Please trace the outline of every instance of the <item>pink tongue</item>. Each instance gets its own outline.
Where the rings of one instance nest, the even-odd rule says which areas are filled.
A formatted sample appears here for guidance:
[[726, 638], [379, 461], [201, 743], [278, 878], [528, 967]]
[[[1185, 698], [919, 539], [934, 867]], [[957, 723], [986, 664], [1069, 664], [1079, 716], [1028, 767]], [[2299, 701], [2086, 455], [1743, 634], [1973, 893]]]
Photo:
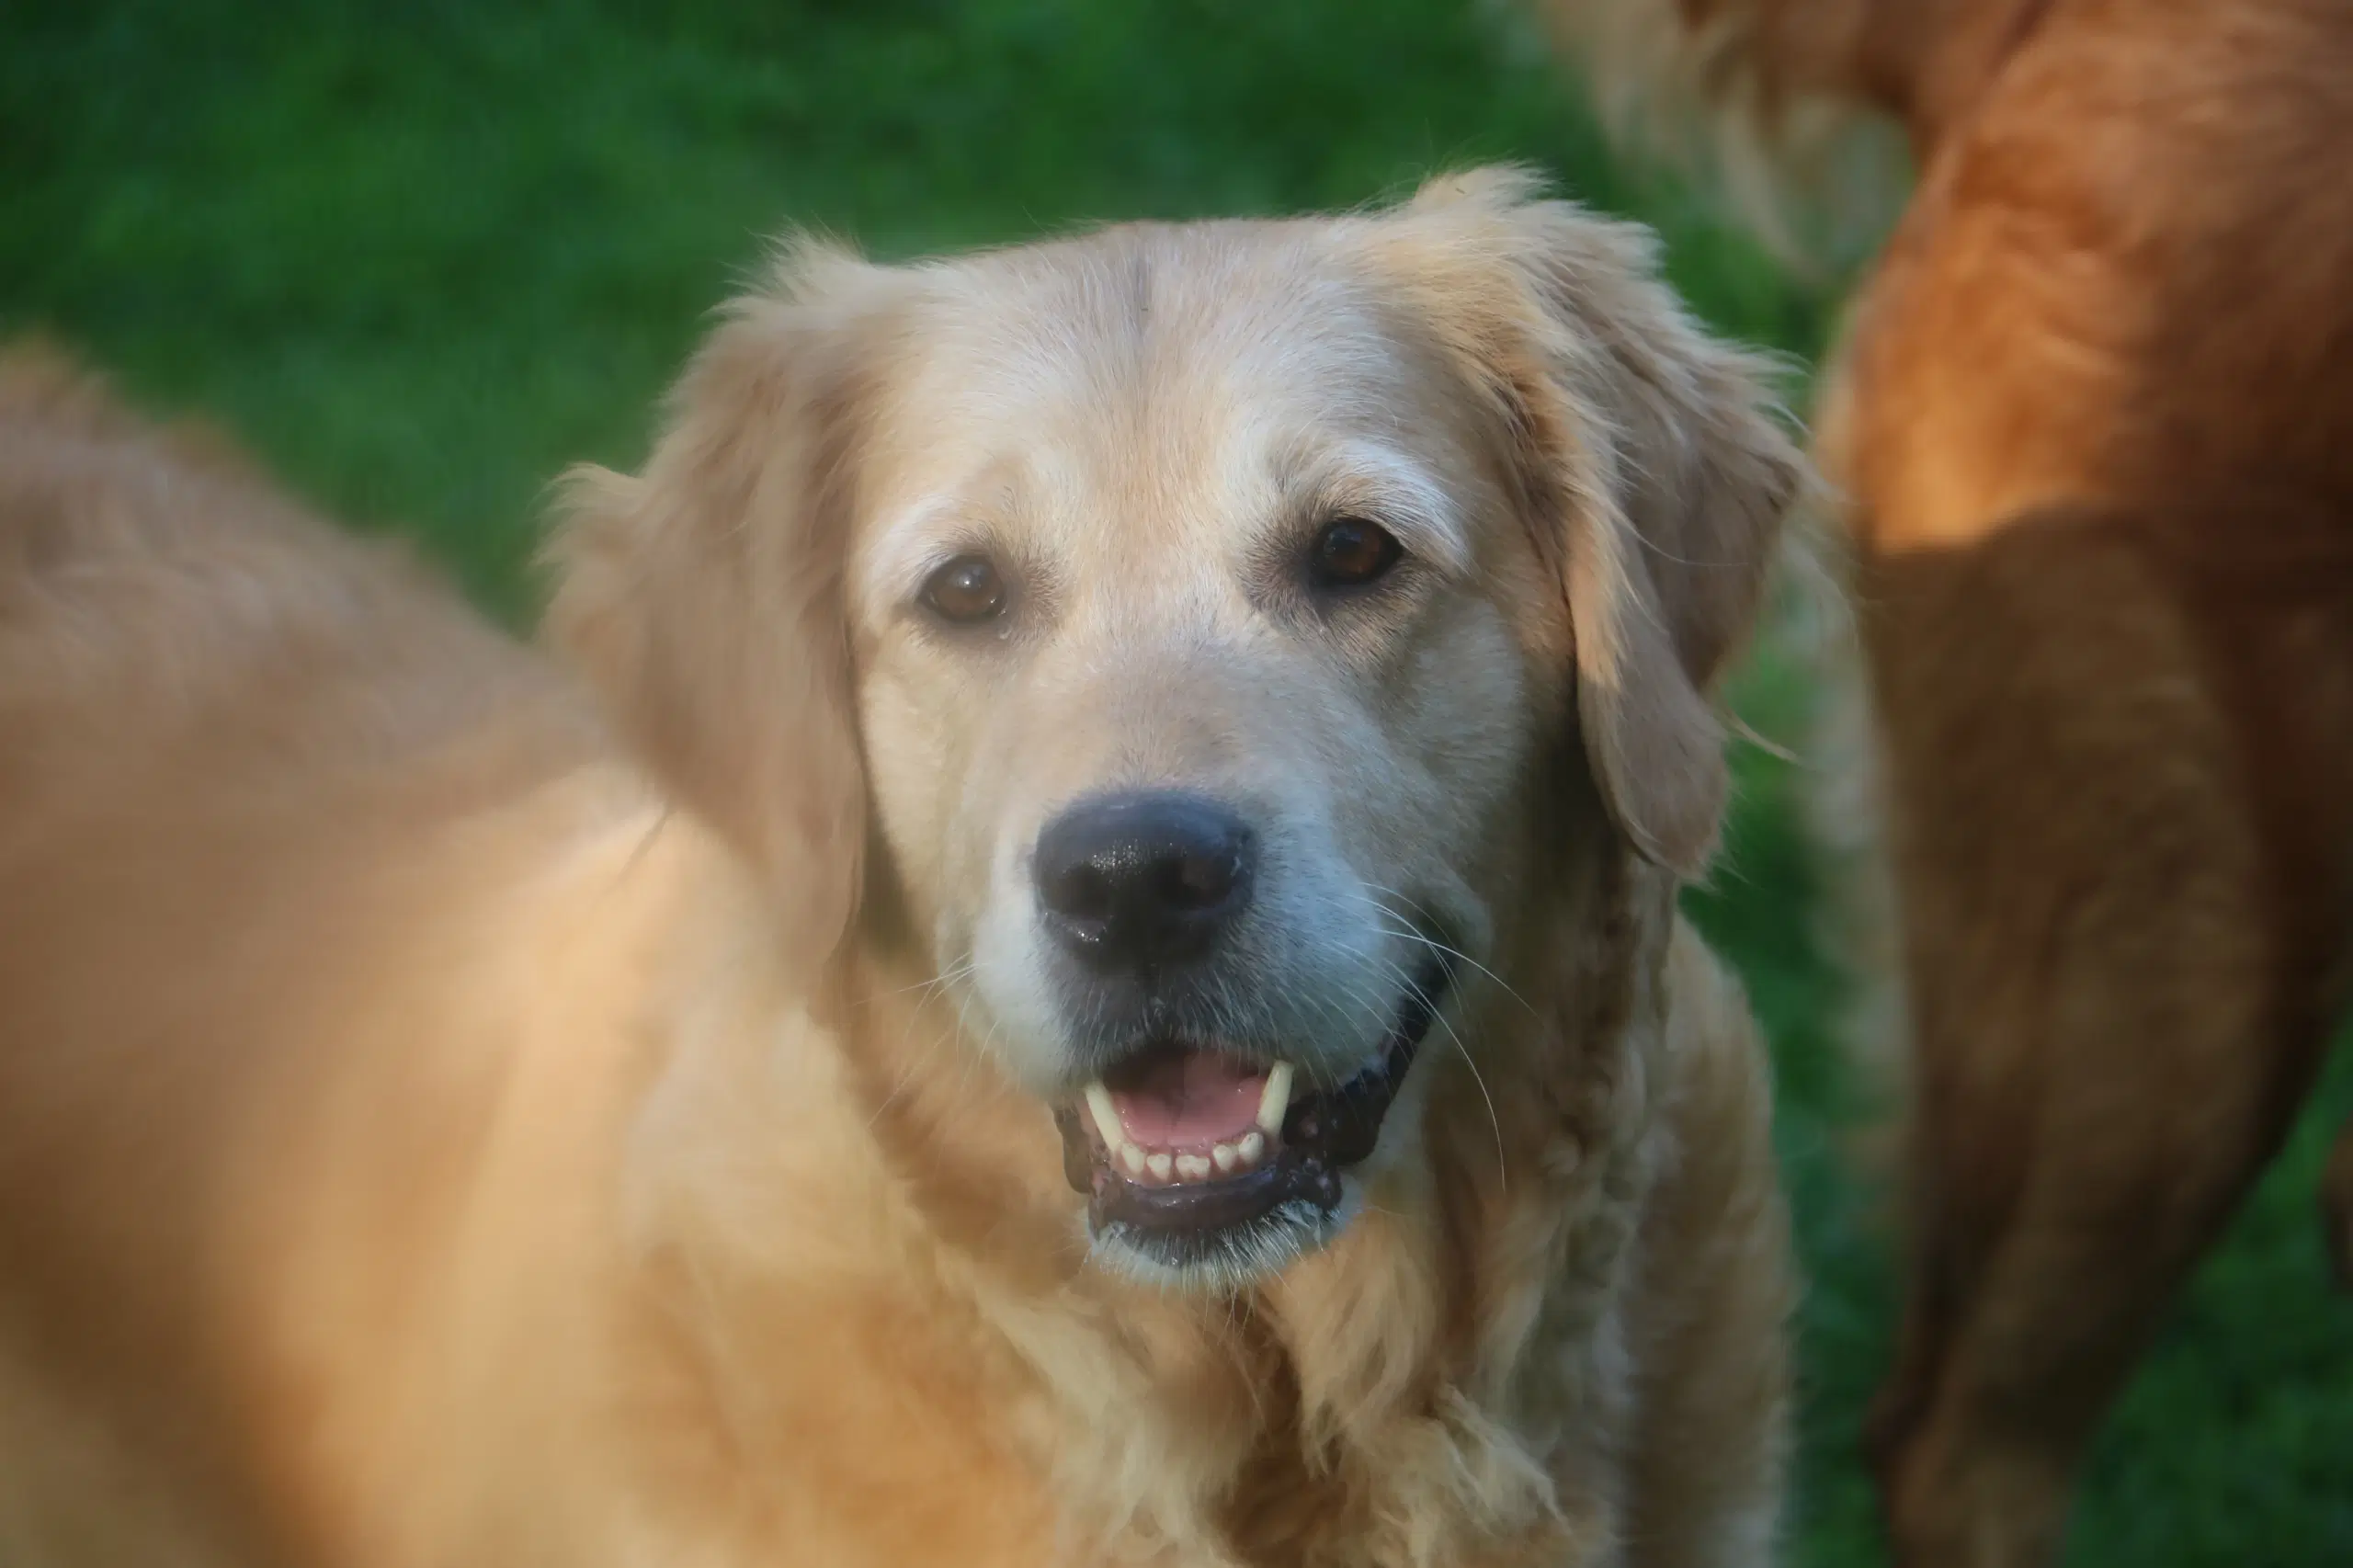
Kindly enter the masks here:
[[1208, 1051], [1186, 1051], [1154, 1063], [1138, 1082], [1109, 1091], [1128, 1139], [1147, 1150], [1204, 1147], [1241, 1138], [1253, 1127], [1266, 1078], [1265, 1070]]

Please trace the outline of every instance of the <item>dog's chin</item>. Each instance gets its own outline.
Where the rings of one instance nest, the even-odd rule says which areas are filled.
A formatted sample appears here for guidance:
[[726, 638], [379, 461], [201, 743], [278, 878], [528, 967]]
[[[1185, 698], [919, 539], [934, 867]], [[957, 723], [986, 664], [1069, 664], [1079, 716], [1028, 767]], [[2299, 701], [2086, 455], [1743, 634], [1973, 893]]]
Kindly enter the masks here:
[[1274, 1272], [1340, 1234], [1358, 1205], [1361, 1187], [1352, 1175], [1378, 1148], [1383, 1124], [1453, 983], [1452, 969], [1439, 959], [1414, 979], [1379, 1050], [1357, 1072], [1327, 1088], [1308, 1082], [1292, 1063], [1268, 1052], [1179, 1039], [1144, 1040], [1057, 1111], [1066, 1179], [1086, 1199], [1087, 1225], [1097, 1264], [1154, 1284], [1217, 1289], [1235, 1287]]

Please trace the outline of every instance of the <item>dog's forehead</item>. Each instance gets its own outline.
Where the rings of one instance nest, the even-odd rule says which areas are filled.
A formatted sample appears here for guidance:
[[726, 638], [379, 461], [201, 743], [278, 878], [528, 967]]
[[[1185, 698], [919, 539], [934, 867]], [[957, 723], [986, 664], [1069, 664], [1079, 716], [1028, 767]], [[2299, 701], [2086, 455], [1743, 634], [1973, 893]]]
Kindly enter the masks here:
[[981, 356], [1003, 370], [1003, 391], [1107, 398], [1131, 407], [1145, 397], [1232, 391], [1235, 380], [1276, 392], [1307, 373], [1342, 358], [1372, 360], [1399, 347], [1394, 324], [1385, 320], [1373, 280], [1333, 224], [1226, 222], [1183, 225], [1131, 223], [1072, 240], [983, 254], [941, 266], [933, 300], [941, 358], [952, 366], [963, 356]]
[[996, 253], [934, 267], [902, 327], [903, 356], [884, 387], [869, 482], [870, 514], [883, 532], [936, 532], [943, 521], [1049, 531], [1069, 545], [1118, 543], [1106, 521], [1150, 525], [1157, 531], [1224, 528], [1271, 504], [1284, 481], [1354, 452], [1361, 468], [1435, 469], [1453, 421], [1442, 392], [1447, 375], [1392, 301], [1327, 227], [1287, 222], [1123, 226], [1082, 239]]

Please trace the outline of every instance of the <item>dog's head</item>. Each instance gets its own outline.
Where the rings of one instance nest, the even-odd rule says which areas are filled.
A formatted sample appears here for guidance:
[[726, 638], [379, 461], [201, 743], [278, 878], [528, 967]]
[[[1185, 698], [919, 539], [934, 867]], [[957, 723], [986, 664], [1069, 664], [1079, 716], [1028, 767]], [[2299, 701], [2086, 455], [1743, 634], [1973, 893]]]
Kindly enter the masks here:
[[881, 897], [960, 1006], [978, 1063], [1051, 1112], [1098, 1251], [1142, 1272], [1224, 1277], [1279, 1264], [1344, 1224], [1362, 1170], [1413, 1142], [1390, 1116], [1427, 1041], [1498, 953], [1498, 922], [1546, 876], [1534, 831], [1567, 767], [1590, 783], [1587, 830], [1684, 872], [1709, 855], [1725, 784], [1709, 687], [1749, 619], [1798, 464], [1745, 360], [1702, 337], [1655, 278], [1645, 235], [1532, 196], [1523, 176], [1492, 172], [1438, 182], [1394, 211], [1332, 219], [1115, 228], [1083, 238], [897, 268], [805, 244], [713, 335], [678, 389], [672, 425], [642, 479], [592, 473], [564, 545], [555, 622], [658, 776], [766, 878], [813, 953], [864, 940]]

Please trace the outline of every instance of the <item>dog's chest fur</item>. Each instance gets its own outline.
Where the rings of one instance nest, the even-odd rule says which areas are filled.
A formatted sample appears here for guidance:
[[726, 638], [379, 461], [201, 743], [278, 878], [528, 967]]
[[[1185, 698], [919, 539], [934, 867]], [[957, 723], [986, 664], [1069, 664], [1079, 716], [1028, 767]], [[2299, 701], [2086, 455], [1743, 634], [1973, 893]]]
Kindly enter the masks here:
[[[1474, 1084], [1447, 1084], [1427, 1118], [1433, 1156], [1422, 1186], [1388, 1182], [1341, 1241], [1241, 1302], [1131, 1301], [1096, 1320], [1104, 1337], [1080, 1371], [1066, 1345], [1042, 1347], [1021, 1362], [1055, 1414], [1033, 1454], [1068, 1529], [1103, 1520], [1113, 1551], [1186, 1568], [1539, 1562], [1552, 1566], [1612, 1561], [1618, 1496], [1615, 1451], [1626, 1416], [1628, 1365], [1617, 1311], [1630, 1244], [1655, 1159], [1649, 1100], [1661, 1031], [1655, 972], [1671, 916], [1670, 893], [1645, 875], [1611, 867], [1563, 939], [1551, 1005], [1520, 1011], [1506, 1049], [1526, 1054], [1511, 1070], [1534, 1092], [1491, 1108]], [[1103, 1361], [1125, 1362], [1134, 1396], [1104, 1411], [1099, 1382]]]
[[[1659, 969], [1672, 919], [1672, 885], [1645, 869], [1601, 865], [1513, 968], [1546, 980], [1486, 1010], [1477, 1050], [1518, 1091], [1491, 1101], [1473, 1078], [1436, 1069], [1422, 1124], [1429, 1158], [1399, 1164], [1341, 1239], [1244, 1299], [1162, 1295], [1080, 1266], [1052, 1161], [1027, 1188], [1011, 1175], [939, 1165], [937, 1124], [891, 1066], [865, 1084], [854, 1063], [836, 1085], [858, 1107], [825, 1124], [871, 1130], [879, 1161], [834, 1147], [796, 1157], [758, 1105], [686, 1106], [700, 1136], [732, 1123], [768, 1145], [759, 1187], [777, 1192], [820, 1180], [856, 1268], [855, 1303], [771, 1267], [776, 1228], [798, 1224], [802, 1256], [825, 1244], [791, 1201], [767, 1222], [712, 1224], [726, 1199], [678, 1189], [654, 1224], [695, 1267], [677, 1281], [673, 1348], [705, 1365], [693, 1403], [743, 1437], [694, 1466], [740, 1495], [763, 1490], [761, 1454], [790, 1450], [795, 1494], [771, 1519], [839, 1517], [844, 1493], [929, 1493], [875, 1514], [876, 1540], [844, 1545], [843, 1562], [894, 1561], [920, 1507], [973, 1563], [1145, 1562], [1170, 1568], [1354, 1568], [1613, 1562], [1629, 1366], [1618, 1316], [1630, 1247], [1655, 1162], [1651, 1100], [1664, 1031]], [[821, 1384], [755, 1391], [762, 1364], [833, 1369]], [[947, 1414], [928, 1420], [911, 1456], [903, 1412]], [[796, 1101], [831, 1097], [813, 1078], [790, 1086]], [[829, 1351], [812, 1357], [807, 1335], [823, 1331]]]

